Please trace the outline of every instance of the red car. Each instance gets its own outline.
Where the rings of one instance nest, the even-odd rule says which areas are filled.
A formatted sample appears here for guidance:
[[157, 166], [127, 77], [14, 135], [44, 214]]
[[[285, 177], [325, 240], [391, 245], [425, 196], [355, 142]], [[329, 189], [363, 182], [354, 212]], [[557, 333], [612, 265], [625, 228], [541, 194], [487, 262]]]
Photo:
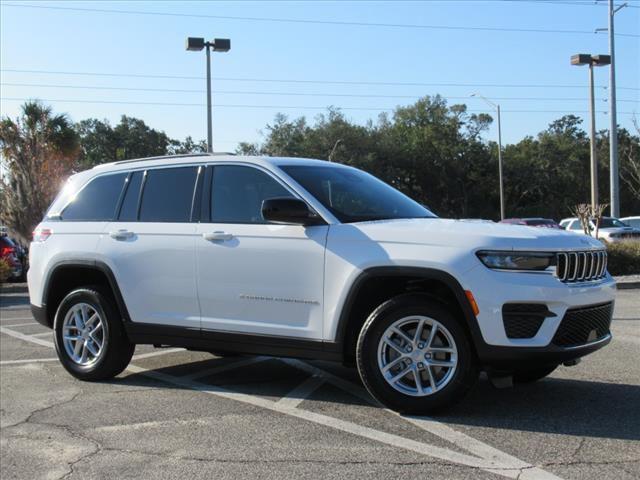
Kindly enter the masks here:
[[17, 280], [21, 278], [23, 273], [23, 266], [18, 257], [18, 248], [11, 239], [5, 236], [0, 236], [0, 258], [5, 259], [9, 264], [12, 269], [10, 280]]
[[539, 218], [512, 218], [510, 219], [504, 219], [499, 223], [504, 223], [520, 225], [524, 225], [536, 227], [548, 228], [559, 229], [563, 229], [558, 223], [551, 219]]

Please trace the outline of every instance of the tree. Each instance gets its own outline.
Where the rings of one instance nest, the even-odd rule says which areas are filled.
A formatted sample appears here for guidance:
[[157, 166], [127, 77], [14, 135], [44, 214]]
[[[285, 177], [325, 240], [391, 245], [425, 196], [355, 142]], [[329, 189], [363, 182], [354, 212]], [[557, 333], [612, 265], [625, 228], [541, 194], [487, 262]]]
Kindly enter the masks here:
[[38, 101], [26, 102], [22, 107], [22, 113], [15, 121], [7, 117], [0, 119], [0, 144], [6, 176], [0, 183], [0, 220], [17, 232], [24, 240], [28, 239], [33, 229], [42, 218], [48, 206], [59, 189], [64, 179], [71, 171], [79, 153], [78, 138], [68, 117], [62, 114], [53, 114], [51, 107], [45, 106]]
[[107, 120], [88, 119], [80, 122], [76, 125], [76, 130], [79, 136], [82, 147], [82, 152], [79, 162], [79, 166], [84, 169], [101, 163], [138, 158], [167, 155], [171, 145], [175, 146], [176, 141], [172, 140], [163, 132], [149, 127], [143, 120], [123, 115], [116, 126], [112, 127]]

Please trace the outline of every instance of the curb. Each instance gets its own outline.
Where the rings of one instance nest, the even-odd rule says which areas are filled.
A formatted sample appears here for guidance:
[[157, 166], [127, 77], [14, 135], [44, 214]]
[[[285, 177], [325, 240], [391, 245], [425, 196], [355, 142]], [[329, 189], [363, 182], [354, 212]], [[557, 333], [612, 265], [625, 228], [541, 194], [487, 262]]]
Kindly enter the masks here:
[[0, 293], [4, 294], [7, 293], [28, 293], [28, 288], [26, 283], [17, 283], [15, 284], [4, 284], [0, 285]]

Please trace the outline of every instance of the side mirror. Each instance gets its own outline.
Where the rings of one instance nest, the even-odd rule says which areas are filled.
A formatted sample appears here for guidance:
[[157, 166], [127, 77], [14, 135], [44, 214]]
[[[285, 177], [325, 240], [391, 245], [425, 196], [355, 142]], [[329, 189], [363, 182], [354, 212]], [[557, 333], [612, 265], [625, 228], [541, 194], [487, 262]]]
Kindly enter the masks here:
[[279, 224], [300, 225], [307, 226], [323, 224], [324, 223], [320, 217], [308, 207], [304, 201], [294, 198], [273, 198], [262, 201], [262, 215], [264, 220]]

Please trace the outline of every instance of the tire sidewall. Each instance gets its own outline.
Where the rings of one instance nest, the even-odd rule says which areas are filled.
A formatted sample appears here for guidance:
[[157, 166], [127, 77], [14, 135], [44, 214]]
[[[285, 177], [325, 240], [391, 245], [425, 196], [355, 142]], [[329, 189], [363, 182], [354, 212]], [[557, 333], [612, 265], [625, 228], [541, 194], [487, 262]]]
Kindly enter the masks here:
[[[93, 372], [100, 371], [103, 364], [107, 361], [113, 338], [112, 332], [113, 318], [113, 309], [106, 300], [103, 295], [98, 292], [87, 289], [78, 289], [67, 295], [60, 304], [54, 318], [54, 333], [55, 347], [59, 358], [64, 368], [78, 378], [90, 377]], [[62, 336], [64, 319], [67, 313], [72, 307], [79, 303], [86, 303], [96, 310], [103, 321], [104, 336], [103, 351], [100, 358], [95, 362], [90, 365], [83, 366], [76, 363], [70, 358], [64, 346]]]
[[[395, 410], [405, 413], [421, 413], [433, 411], [449, 406], [460, 400], [477, 380], [478, 374], [474, 355], [466, 333], [458, 321], [443, 305], [415, 295], [408, 295], [403, 298], [397, 297], [384, 303], [373, 312], [363, 326], [357, 344], [357, 363], [359, 372], [367, 388], [377, 400]], [[386, 382], [378, 366], [378, 345], [383, 334], [390, 325], [402, 318], [415, 315], [425, 316], [440, 322], [450, 333], [456, 345], [458, 362], [454, 376], [443, 389], [431, 395], [420, 397], [415, 397], [401, 393]]]

